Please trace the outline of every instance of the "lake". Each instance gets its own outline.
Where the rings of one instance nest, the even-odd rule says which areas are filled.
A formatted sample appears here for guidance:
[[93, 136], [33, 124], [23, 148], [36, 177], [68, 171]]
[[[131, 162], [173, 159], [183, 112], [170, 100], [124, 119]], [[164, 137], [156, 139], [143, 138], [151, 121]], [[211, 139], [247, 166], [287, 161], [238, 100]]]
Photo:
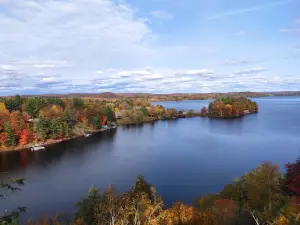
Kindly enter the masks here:
[[[172, 121], [161, 121], [137, 126], [119, 127], [115, 130], [97, 134], [88, 138], [80, 138], [51, 147], [44, 151], [36, 152], [25, 151], [19, 152], [9, 152], [0, 154], [0, 180], [9, 177], [22, 177], [26, 179], [26, 184], [19, 193], [8, 194], [8, 198], [0, 202], [0, 212], [19, 206], [28, 206], [27, 211], [23, 216], [23, 220], [30, 218], [39, 218], [40, 214], [50, 215], [59, 212], [67, 212], [71, 213], [75, 211], [74, 204], [87, 193], [89, 187], [93, 186], [103, 189], [110, 184], [115, 184], [120, 191], [128, 191], [139, 174], [144, 175], [147, 181], [154, 185], [167, 204], [179, 200], [189, 203], [193, 203], [194, 199], [203, 194], [215, 193], [221, 190], [225, 184], [229, 183], [235, 178], [254, 168], [260, 163], [267, 161], [279, 164], [282, 170], [287, 162], [296, 160], [300, 155], [300, 97], [269, 97], [256, 99], [260, 109], [259, 113], [232, 120], [197, 118], [180, 119]], [[202, 101], [165, 102], [158, 103], [170, 108], [199, 110], [203, 106], [207, 106], [210, 101]]]

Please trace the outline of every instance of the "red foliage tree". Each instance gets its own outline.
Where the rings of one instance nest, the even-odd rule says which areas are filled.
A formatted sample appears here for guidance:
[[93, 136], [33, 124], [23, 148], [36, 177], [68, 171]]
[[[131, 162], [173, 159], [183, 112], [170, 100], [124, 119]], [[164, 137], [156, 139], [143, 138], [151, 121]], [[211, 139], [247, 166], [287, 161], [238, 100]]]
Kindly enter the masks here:
[[29, 129], [25, 129], [21, 131], [20, 136], [20, 143], [21, 145], [25, 145], [31, 142], [33, 138], [32, 134]]
[[200, 113], [203, 117], [204, 116], [207, 114], [207, 108], [206, 107], [202, 107]]
[[300, 198], [300, 159], [299, 159], [294, 163], [289, 163], [285, 165], [286, 171], [286, 172], [283, 184], [284, 186], [284, 190], [289, 194], [297, 197]]
[[107, 123], [107, 116], [102, 116], [101, 119], [101, 123], [102, 125], [106, 125]]
[[7, 134], [2, 132], [1, 134], [0, 132], [0, 146], [1, 146], [5, 145], [7, 137]]
[[214, 201], [213, 210], [216, 214], [216, 215], [222, 217], [220, 218], [229, 217], [233, 217], [235, 214], [238, 208], [237, 204], [232, 200], [224, 199], [219, 199]]

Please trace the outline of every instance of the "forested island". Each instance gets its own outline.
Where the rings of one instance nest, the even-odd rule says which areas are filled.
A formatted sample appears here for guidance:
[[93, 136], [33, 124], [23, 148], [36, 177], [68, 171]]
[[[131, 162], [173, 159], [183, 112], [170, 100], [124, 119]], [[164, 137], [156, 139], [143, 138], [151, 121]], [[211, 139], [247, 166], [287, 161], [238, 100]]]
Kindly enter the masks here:
[[[299, 184], [300, 174], [300, 159], [295, 162], [287, 164], [285, 173], [281, 173], [278, 166], [267, 162], [260, 165], [255, 169], [225, 186], [221, 193], [202, 196], [196, 200], [194, 205], [188, 205], [180, 201], [174, 202], [171, 207], [166, 206], [163, 201], [161, 196], [157, 194], [155, 187], [150, 184], [141, 176], [138, 177], [133, 186], [128, 192], [122, 193], [118, 192], [115, 186], [110, 186], [106, 189], [102, 191], [93, 187], [90, 188], [86, 196], [77, 203], [77, 211], [72, 217], [58, 216], [51, 218], [41, 217], [40, 221], [27, 223], [31, 225], [46, 225], [50, 224], [61, 225], [148, 225], [295, 225], [300, 224], [300, 188]], [[5, 216], [0, 217], [0, 225], [6, 225], [19, 224], [19, 213], [26, 210], [22, 207], [12, 213], [7, 212]], [[24, 184], [24, 179], [14, 179], [12, 184], [8, 184], [0, 181], [1, 188], [19, 191], [17, 184]]]
[[[225, 97], [217, 99], [209, 104], [208, 111], [208, 116], [210, 117], [223, 118], [228, 118], [239, 117], [248, 114], [253, 113], [257, 113], [258, 111], [258, 106], [256, 102], [251, 100], [244, 97]], [[206, 113], [206, 109], [201, 109], [202, 114]]]

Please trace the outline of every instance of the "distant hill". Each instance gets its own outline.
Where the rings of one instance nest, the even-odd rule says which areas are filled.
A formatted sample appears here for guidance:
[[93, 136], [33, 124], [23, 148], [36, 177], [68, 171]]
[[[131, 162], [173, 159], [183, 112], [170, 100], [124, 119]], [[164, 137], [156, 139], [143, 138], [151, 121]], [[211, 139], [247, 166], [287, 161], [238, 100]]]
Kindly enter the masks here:
[[72, 97], [92, 98], [107, 99], [130, 98], [144, 98], [150, 101], [163, 101], [167, 100], [171, 101], [176, 100], [183, 100], [206, 99], [213, 99], [226, 96], [254, 97], [275, 96], [300, 96], [300, 91], [282, 91], [280, 92], [239, 92], [217, 93], [172, 93], [168, 94], [142, 93], [115, 93], [111, 92], [95, 93], [80, 93], [58, 94], [54, 94], [32, 95], [24, 95], [25, 97], [42, 96], [47, 96]]

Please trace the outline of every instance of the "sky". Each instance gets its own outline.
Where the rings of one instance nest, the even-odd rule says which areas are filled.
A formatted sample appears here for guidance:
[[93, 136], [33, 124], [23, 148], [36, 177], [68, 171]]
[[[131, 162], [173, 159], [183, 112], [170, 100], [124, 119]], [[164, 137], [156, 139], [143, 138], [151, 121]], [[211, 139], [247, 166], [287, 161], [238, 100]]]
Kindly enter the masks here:
[[143, 93], [193, 93], [251, 91], [281, 91], [300, 90], [300, 0], [136, 0], [0, 0], [0, 95], [64, 93], [134, 92]]

